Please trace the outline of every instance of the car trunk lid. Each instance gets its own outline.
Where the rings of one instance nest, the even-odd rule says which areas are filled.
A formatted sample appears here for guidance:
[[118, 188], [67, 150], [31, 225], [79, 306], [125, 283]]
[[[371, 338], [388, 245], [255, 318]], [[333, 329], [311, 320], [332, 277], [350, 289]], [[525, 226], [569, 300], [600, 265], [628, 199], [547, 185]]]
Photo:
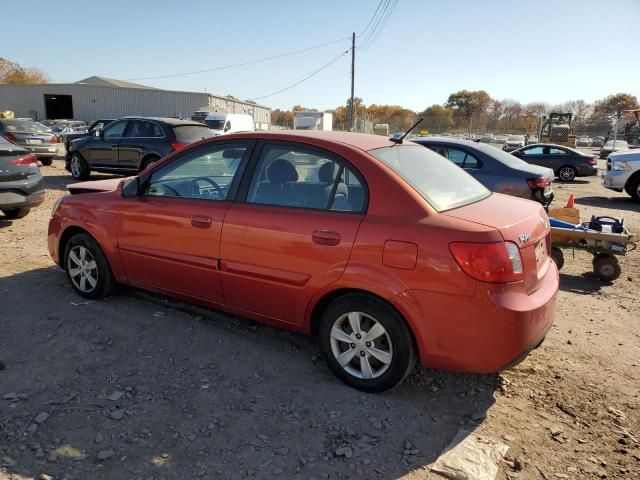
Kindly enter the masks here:
[[484, 200], [449, 211], [443, 214], [448, 216], [469, 221], [494, 228], [499, 230], [504, 240], [515, 243], [519, 248], [524, 272], [524, 287], [528, 293], [535, 291], [539, 286], [549, 267], [550, 232], [548, 217], [539, 203], [500, 194], [493, 194]]

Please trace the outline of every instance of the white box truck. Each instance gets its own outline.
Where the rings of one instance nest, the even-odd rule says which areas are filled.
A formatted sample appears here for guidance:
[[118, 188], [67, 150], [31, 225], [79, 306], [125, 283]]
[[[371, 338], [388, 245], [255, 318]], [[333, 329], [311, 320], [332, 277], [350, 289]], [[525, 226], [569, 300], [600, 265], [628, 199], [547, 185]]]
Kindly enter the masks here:
[[247, 114], [212, 113], [209, 113], [204, 119], [204, 123], [210, 128], [215, 135], [229, 134], [239, 132], [250, 132], [255, 131], [255, 125], [252, 116]]
[[332, 131], [332, 113], [324, 112], [294, 112], [294, 129], [301, 130], [315, 130]]

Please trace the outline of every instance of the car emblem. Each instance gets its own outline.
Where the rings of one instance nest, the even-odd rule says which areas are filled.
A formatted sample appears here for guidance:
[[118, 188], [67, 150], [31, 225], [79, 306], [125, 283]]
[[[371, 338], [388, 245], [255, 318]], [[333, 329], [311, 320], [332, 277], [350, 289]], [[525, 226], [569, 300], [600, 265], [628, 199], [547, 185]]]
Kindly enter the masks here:
[[529, 234], [525, 234], [523, 233], [518, 236], [520, 243], [525, 243], [530, 239], [530, 235]]

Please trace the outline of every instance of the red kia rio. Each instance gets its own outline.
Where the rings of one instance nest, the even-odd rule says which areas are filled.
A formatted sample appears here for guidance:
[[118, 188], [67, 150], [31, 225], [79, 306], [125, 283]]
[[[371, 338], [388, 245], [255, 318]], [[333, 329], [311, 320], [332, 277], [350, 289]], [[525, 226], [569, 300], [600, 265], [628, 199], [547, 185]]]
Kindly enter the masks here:
[[169, 155], [135, 177], [73, 184], [55, 206], [48, 229], [48, 247], [53, 258], [65, 271], [72, 286], [83, 298], [100, 299], [113, 294], [118, 283], [139, 287], [295, 331], [316, 335], [329, 366], [343, 382], [367, 392], [383, 391], [400, 383], [418, 362], [426, 367], [469, 372], [493, 372], [515, 364], [541, 343], [553, 321], [559, 273], [549, 256], [550, 242], [548, 218], [539, 203], [491, 192], [450, 161], [419, 145], [378, 136], [337, 132], [290, 132], [233, 134], [204, 140]]

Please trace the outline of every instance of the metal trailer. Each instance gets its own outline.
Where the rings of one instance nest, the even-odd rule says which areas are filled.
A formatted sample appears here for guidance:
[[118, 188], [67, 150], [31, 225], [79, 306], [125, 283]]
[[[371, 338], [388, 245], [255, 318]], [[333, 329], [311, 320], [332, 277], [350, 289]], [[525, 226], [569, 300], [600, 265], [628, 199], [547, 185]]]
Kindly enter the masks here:
[[[631, 251], [635, 250], [637, 246], [635, 242], [636, 236], [623, 226], [623, 233], [611, 233], [592, 230], [587, 231], [583, 230], [558, 227], [551, 227], [551, 239], [552, 245], [550, 254], [560, 271], [564, 264], [563, 249], [580, 250], [587, 251], [593, 255], [593, 271], [602, 281], [613, 281], [621, 275], [621, 268], [616, 256], [622, 256]], [[588, 222], [581, 225], [589, 226]]]

